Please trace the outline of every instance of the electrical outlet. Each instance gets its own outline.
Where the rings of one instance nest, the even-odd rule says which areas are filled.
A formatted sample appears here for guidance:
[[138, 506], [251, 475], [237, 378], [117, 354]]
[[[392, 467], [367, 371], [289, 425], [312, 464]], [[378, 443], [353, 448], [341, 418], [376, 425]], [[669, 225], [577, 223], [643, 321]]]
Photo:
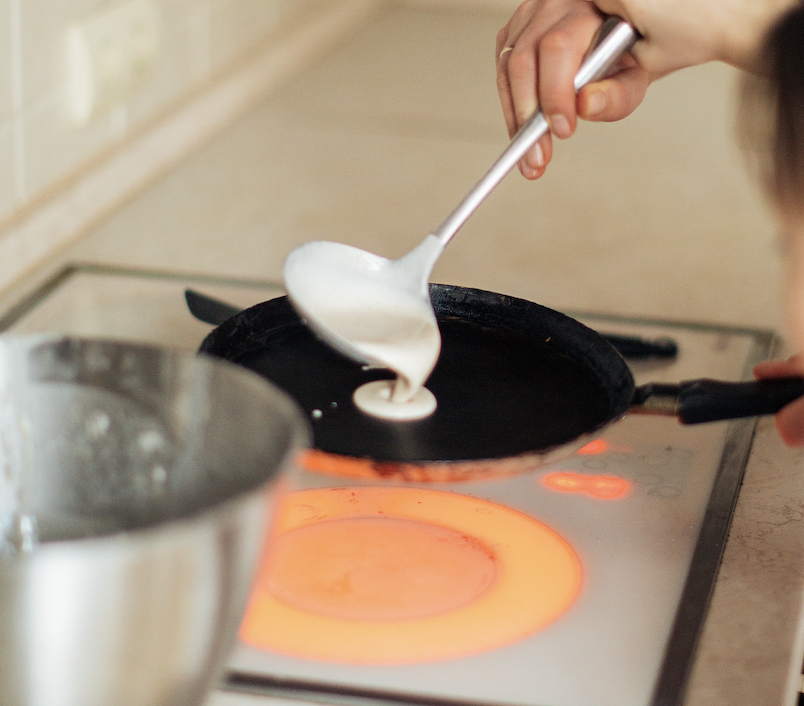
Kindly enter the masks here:
[[98, 12], [70, 25], [66, 36], [69, 114], [75, 125], [83, 125], [98, 113], [121, 101], [145, 78], [156, 63], [158, 50], [159, 22], [158, 10], [153, 0], [130, 0], [130, 1]]

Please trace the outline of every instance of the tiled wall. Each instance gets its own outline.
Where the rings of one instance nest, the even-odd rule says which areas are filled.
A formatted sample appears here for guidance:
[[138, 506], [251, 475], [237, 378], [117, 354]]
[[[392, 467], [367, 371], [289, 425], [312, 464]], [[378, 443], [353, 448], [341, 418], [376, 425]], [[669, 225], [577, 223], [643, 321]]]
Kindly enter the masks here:
[[65, 33], [69, 23], [105, 8], [112, 8], [121, 0], [0, 0], [0, 222], [7, 219], [89, 165], [91, 161], [234, 65], [295, 22], [302, 22], [305, 15], [327, 0], [156, 0], [160, 21], [159, 57], [151, 75], [122, 102], [91, 119], [86, 125], [77, 128], [68, 117], [66, 107]]

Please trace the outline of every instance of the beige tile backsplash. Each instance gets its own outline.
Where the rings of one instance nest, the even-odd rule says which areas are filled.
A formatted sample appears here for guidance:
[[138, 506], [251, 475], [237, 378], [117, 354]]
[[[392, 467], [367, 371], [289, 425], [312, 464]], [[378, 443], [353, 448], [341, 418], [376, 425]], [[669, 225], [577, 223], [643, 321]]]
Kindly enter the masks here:
[[0, 125], [4, 125], [10, 120], [12, 113], [12, 66], [9, 60], [11, 53], [11, 25], [10, 0], [0, 0], [0, 53], [4, 58], [0, 63]]
[[125, 106], [128, 125], [135, 127], [152, 120], [173, 103], [176, 99], [201, 86], [210, 78], [209, 57], [211, 42], [209, 16], [209, 3], [202, 0], [159, 0], [158, 4], [161, 26], [159, 50], [160, 60], [147, 81], [136, 89]]
[[13, 127], [10, 122], [0, 123], [0, 217], [4, 214], [11, 212], [13, 208], [14, 178], [13, 170], [14, 156]]
[[0, 218], [8, 217], [86, 167], [92, 160], [178, 103], [261, 47], [270, 37], [326, 0], [156, 0], [160, 19], [160, 47], [156, 65], [148, 79], [134, 89], [124, 102], [93, 117], [87, 125], [77, 127], [69, 120], [66, 109], [65, 33], [69, 23], [118, 4], [120, 0], [0, 0], [0, 93], [0, 156], [8, 157], [7, 132], [12, 139], [11, 180], [6, 173], [10, 162], [4, 160], [0, 166]]
[[[431, 23], [422, 22], [418, 14], [405, 11], [405, 7], [392, 8], [377, 19], [372, 30], [361, 42], [362, 52], [343, 50], [334, 52], [323, 62], [305, 75], [303, 82], [293, 82], [283, 90], [282, 108], [296, 123], [301, 119], [318, 128], [336, 123], [346, 130], [370, 121], [373, 130], [416, 137], [421, 136], [487, 141], [497, 145], [506, 135], [496, 95], [494, 51], [495, 30], [507, 15], [481, 12], [461, 15], [461, 41], [445, 40], [444, 31], [451, 31], [449, 15], [439, 15], [438, 0], [428, 0], [422, 11], [433, 10]], [[422, 66], [429, 67], [426, 78], [422, 75]], [[368, 53], [373, 52], [385, 60], [379, 61]], [[310, 100], [310, 94], [317, 96], [314, 104]]]
[[241, 58], [248, 49], [255, 46], [267, 33], [280, 31], [283, 24], [315, 4], [316, 0], [212, 0], [209, 4], [210, 37], [209, 48], [209, 66], [213, 73], [221, 70]]
[[20, 58], [11, 57], [12, 66], [19, 60], [20, 77], [22, 92], [23, 111], [27, 112], [33, 106], [39, 104], [44, 98], [62, 92], [65, 75], [65, 33], [68, 25], [71, 21], [80, 19], [105, 6], [112, 6], [112, 2], [101, 0], [63, 0], [56, 2], [49, 0], [10, 0], [12, 17], [18, 16], [19, 20], [13, 23], [12, 31], [19, 34], [18, 38], [14, 37], [11, 42], [19, 44]]
[[58, 87], [35, 102], [27, 105], [23, 115], [22, 162], [17, 168], [21, 193], [17, 197], [17, 206], [23, 206], [79, 169], [116, 140], [123, 136], [125, 131], [114, 124], [120, 122], [120, 110], [104, 112], [82, 127], [75, 127], [66, 116], [63, 92]]

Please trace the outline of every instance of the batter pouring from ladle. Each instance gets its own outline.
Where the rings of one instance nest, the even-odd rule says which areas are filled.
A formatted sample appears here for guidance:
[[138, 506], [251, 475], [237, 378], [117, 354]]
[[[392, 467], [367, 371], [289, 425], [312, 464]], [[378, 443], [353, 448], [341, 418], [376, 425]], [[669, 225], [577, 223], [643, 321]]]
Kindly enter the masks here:
[[[354, 359], [387, 367], [399, 375], [397, 382], [378, 381], [359, 387], [353, 398], [359, 409], [376, 416], [400, 420], [423, 418], [436, 409], [436, 399], [423, 385], [436, 363], [440, 349], [440, 337], [428, 293], [428, 283], [434, 264], [447, 244], [480, 204], [537, 141], [548, 132], [547, 120], [538, 109], [522, 127], [493, 165], [442, 224], [407, 255], [397, 260], [389, 260], [359, 249], [331, 242], [312, 242], [294, 250], [286, 260], [283, 273], [290, 299], [323, 340]], [[632, 27], [618, 18], [608, 18], [593, 42], [592, 49], [575, 77], [575, 89], [604, 76], [633, 44], [638, 35]]]
[[415, 275], [424, 268], [429, 272], [441, 250], [434, 236], [429, 236], [407, 256], [398, 260], [391, 260], [348, 246], [327, 242], [308, 243], [290, 254], [284, 266], [284, 277], [291, 299], [313, 329], [338, 350], [357, 360], [387, 368], [397, 374], [397, 379], [373, 381], [360, 386], [352, 395], [356, 406], [364, 412], [382, 418], [403, 421], [423, 418], [433, 413], [437, 405], [436, 398], [424, 385], [439, 356], [441, 344], [439, 329], [430, 303], [426, 278], [422, 283]]

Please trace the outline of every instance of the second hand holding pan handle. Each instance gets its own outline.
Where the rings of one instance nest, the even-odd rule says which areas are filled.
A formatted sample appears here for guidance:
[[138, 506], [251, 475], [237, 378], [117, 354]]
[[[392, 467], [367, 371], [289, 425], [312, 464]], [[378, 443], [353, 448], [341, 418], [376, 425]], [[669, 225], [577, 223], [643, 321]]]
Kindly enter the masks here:
[[804, 395], [804, 378], [793, 377], [746, 382], [729, 382], [707, 379], [701, 379], [682, 382], [677, 385], [656, 383], [651, 383], [636, 388], [631, 413], [655, 414], [677, 416], [682, 423], [689, 424], [774, 414], [793, 401]]

